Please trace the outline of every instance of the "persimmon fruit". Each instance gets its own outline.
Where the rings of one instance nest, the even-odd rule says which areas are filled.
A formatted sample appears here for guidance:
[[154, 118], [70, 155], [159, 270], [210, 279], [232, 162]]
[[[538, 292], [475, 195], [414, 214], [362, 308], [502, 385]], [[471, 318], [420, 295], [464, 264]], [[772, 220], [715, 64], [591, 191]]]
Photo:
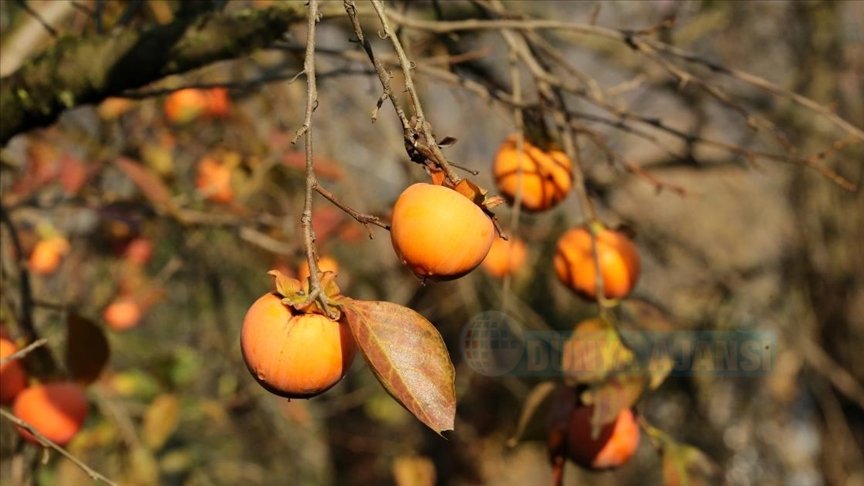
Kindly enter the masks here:
[[149, 262], [152, 256], [153, 250], [153, 242], [147, 238], [141, 237], [137, 237], [130, 241], [125, 248], [123, 255], [125, 261], [136, 266], [142, 266]]
[[221, 87], [216, 87], [206, 91], [205, 94], [207, 102], [206, 107], [206, 114], [211, 117], [219, 118], [223, 118], [228, 116], [230, 112], [230, 98], [227, 88]]
[[234, 198], [234, 193], [231, 183], [231, 168], [226, 164], [218, 162], [215, 158], [205, 157], [198, 162], [197, 169], [196, 186], [203, 196], [208, 199], [218, 203], [230, 203]]
[[133, 101], [125, 98], [110, 97], [107, 98], [98, 106], [97, 111], [101, 119], [109, 121], [116, 119], [134, 107]]
[[614, 421], [601, 427], [597, 436], [592, 438], [592, 428], [591, 419], [593, 412], [593, 406], [580, 405], [575, 407], [571, 413], [566, 445], [567, 456], [575, 463], [584, 467], [597, 470], [610, 469], [622, 466], [630, 460], [637, 451], [640, 440], [640, 431], [632, 411], [628, 409], [622, 410]]
[[514, 273], [524, 266], [527, 256], [527, 245], [520, 239], [512, 236], [508, 241], [501, 238], [495, 238], [489, 251], [482, 263], [482, 267], [486, 272], [495, 277], [501, 278]]
[[393, 210], [391, 228], [391, 239], [393, 247], [400, 259], [418, 276], [438, 280], [448, 280], [458, 278], [468, 273], [478, 266], [486, 256], [496, 236], [492, 222], [482, 209], [460, 193], [447, 187], [424, 183], [416, 183], [404, 190], [397, 200]]
[[173, 123], [178, 124], [183, 124], [188, 123], [196, 119], [205, 113], [208, 107], [208, 98], [205, 92], [202, 90], [191, 88], [187, 88], [175, 91], [166, 98], [164, 105], [165, 116]]
[[573, 186], [572, 163], [565, 153], [555, 149], [545, 150], [525, 140], [522, 152], [517, 148], [517, 135], [508, 136], [499, 148], [493, 161], [493, 172], [497, 188], [512, 204], [521, 186], [521, 206], [525, 211], [536, 212], [550, 209], [564, 200]]
[[43, 275], [48, 275], [54, 273], [59, 266], [63, 258], [70, 250], [69, 242], [64, 237], [52, 237], [37, 242], [30, 255], [28, 262], [28, 267], [34, 274]]
[[[329, 271], [335, 273], [339, 273], [339, 263], [333, 258], [328, 256], [324, 256], [318, 259], [318, 266], [320, 271], [323, 272]], [[297, 272], [298, 278], [301, 282], [309, 278], [310, 274], [308, 262], [304, 260], [300, 265]]]
[[108, 305], [103, 312], [103, 317], [110, 328], [119, 331], [127, 330], [137, 326], [140, 321], [142, 313], [141, 307], [134, 299], [127, 297], [119, 297]]
[[339, 382], [352, 364], [357, 349], [347, 324], [319, 314], [297, 314], [284, 304], [278, 294], [268, 293], [259, 298], [248, 310], [243, 322], [241, 332], [241, 351], [247, 367], [254, 378], [271, 393], [288, 398], [311, 398], [324, 392]]
[[[604, 228], [599, 224], [596, 229], [596, 248], [603, 285], [604, 296], [608, 299], [620, 299], [629, 294], [636, 284], [640, 273], [640, 259], [637, 248], [630, 238], [620, 232]], [[576, 227], [565, 232], [558, 241], [554, 258], [554, 266], [557, 277], [566, 286], [581, 296], [591, 300], [597, 300], [596, 267], [590, 229], [585, 227]]]
[[[15, 360], [0, 366], [0, 404], [10, 404], [15, 398], [27, 385], [27, 375], [20, 360]], [[0, 338], [0, 361], [18, 351], [18, 348], [13, 341], [5, 338]]]
[[[25, 389], [16, 398], [13, 405], [13, 412], [17, 417], [31, 425], [40, 433], [50, 440], [62, 446], [68, 443], [80, 429], [86, 419], [89, 408], [87, 399], [83, 388], [77, 384], [69, 382], [54, 382], [35, 385]], [[28, 432], [19, 426], [19, 433], [27, 440], [35, 443], [39, 442]]]

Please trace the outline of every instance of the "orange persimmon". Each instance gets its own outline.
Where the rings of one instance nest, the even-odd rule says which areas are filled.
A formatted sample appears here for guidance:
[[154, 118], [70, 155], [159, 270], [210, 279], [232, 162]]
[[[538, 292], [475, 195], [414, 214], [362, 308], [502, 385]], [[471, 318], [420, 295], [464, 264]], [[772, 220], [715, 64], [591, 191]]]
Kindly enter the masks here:
[[[13, 412], [17, 417], [31, 425], [40, 433], [50, 440], [62, 446], [68, 443], [80, 429], [86, 419], [89, 407], [85, 393], [82, 387], [77, 384], [69, 382], [54, 382], [31, 386], [20, 393], [13, 404]], [[30, 442], [38, 442], [32, 434], [19, 427], [20, 435]]]
[[289, 306], [284, 305], [277, 294], [269, 293], [259, 298], [248, 310], [243, 322], [241, 332], [241, 349], [244, 360], [251, 374], [265, 389], [277, 395], [289, 398], [310, 398], [322, 393], [338, 383], [350, 367], [356, 353], [356, 346], [347, 324], [318, 314], [294, 314]]
[[209, 117], [219, 118], [223, 118], [228, 116], [230, 112], [230, 108], [231, 104], [228, 89], [223, 87], [217, 87], [206, 90], [205, 95], [207, 100], [206, 113]]
[[510, 135], [500, 146], [493, 162], [493, 171], [497, 188], [512, 204], [521, 186], [521, 207], [527, 211], [536, 212], [550, 209], [565, 199], [573, 184], [572, 163], [565, 153], [556, 149], [545, 150], [527, 141], [523, 143], [523, 151], [517, 150], [517, 135]]
[[[20, 360], [15, 360], [0, 366], [0, 403], [5, 404], [11, 403], [15, 398], [27, 385], [27, 375]], [[5, 338], [0, 338], [0, 361], [18, 351], [18, 349], [14, 342]]]
[[495, 277], [501, 278], [514, 273], [520, 269], [525, 263], [527, 256], [527, 247], [523, 240], [516, 237], [511, 237], [509, 241], [502, 238], [495, 238], [491, 247], [486, 257], [481, 264], [483, 268], [486, 272]]
[[640, 440], [640, 431], [632, 411], [628, 409], [623, 410], [614, 421], [601, 427], [597, 436], [592, 438], [592, 430], [591, 419], [593, 411], [593, 406], [577, 406], [571, 413], [566, 446], [567, 456], [576, 464], [593, 469], [609, 469], [618, 467], [628, 462], [637, 451]]
[[70, 246], [68, 241], [62, 237], [52, 237], [37, 242], [28, 260], [28, 267], [34, 274], [43, 275], [48, 275], [56, 271], [65, 255], [70, 251]]
[[188, 123], [196, 119], [205, 113], [208, 107], [208, 98], [204, 91], [192, 88], [187, 88], [172, 92], [165, 100], [164, 109], [165, 115], [171, 123], [182, 124]]
[[[318, 259], [318, 267], [321, 272], [329, 271], [335, 273], [339, 273], [339, 263], [333, 258], [328, 256], [324, 256]], [[307, 261], [303, 260], [300, 265], [297, 274], [300, 281], [305, 281], [310, 275], [309, 266]]]
[[391, 239], [394, 249], [401, 260], [419, 277], [440, 280], [455, 279], [468, 273], [478, 266], [486, 256], [496, 236], [492, 222], [482, 209], [460, 193], [447, 187], [423, 183], [418, 183], [406, 188], [396, 201], [393, 211], [391, 229]]
[[108, 305], [103, 312], [103, 317], [110, 328], [119, 331], [127, 330], [137, 326], [140, 321], [142, 313], [141, 307], [134, 299], [127, 297], [119, 297]]
[[204, 157], [198, 162], [197, 169], [196, 186], [202, 195], [206, 198], [219, 203], [230, 203], [234, 197], [234, 192], [231, 183], [231, 167], [210, 157]]
[[[604, 296], [610, 299], [620, 299], [629, 294], [636, 284], [640, 271], [640, 259], [636, 246], [626, 235], [620, 232], [606, 229], [598, 225], [596, 232], [596, 250], [603, 282]], [[558, 241], [554, 258], [554, 266], [557, 277], [561, 282], [579, 295], [592, 300], [597, 299], [596, 267], [590, 229], [583, 227], [579, 227], [567, 230]]]

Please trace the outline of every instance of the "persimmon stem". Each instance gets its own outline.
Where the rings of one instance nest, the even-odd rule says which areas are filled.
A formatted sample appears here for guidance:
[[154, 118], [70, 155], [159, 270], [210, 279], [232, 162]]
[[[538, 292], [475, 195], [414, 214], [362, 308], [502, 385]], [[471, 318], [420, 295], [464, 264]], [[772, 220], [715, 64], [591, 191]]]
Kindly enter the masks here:
[[332, 316], [326, 294], [322, 292], [317, 259], [317, 252], [315, 244], [316, 239], [312, 221], [313, 192], [318, 183], [314, 168], [312, 116], [318, 104], [315, 68], [315, 42], [316, 26], [318, 19], [318, 0], [309, 0], [306, 46], [303, 71], [306, 78], [307, 94], [304, 123], [297, 132], [291, 143], [296, 143], [300, 136], [304, 136], [305, 154], [305, 194], [304, 207], [301, 218], [304, 237], [304, 244], [307, 262], [310, 272], [310, 289], [309, 302], [317, 299], [326, 314]]

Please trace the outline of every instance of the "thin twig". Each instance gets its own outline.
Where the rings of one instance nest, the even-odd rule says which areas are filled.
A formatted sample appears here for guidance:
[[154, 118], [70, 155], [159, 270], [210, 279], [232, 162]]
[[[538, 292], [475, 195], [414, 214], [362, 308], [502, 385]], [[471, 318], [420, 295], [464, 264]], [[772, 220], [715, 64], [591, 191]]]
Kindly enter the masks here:
[[864, 140], [864, 131], [845, 120], [829, 108], [818, 103], [811, 99], [789, 90], [780, 87], [756, 75], [736, 69], [723, 66], [703, 59], [692, 53], [677, 47], [646, 38], [641, 40], [663, 53], [674, 56], [686, 61], [704, 66], [713, 72], [724, 74], [761, 89], [777, 96], [789, 98], [796, 103], [821, 115], [832, 123], [860, 140]]
[[[858, 190], [856, 185], [822, 162], [830, 154], [838, 151], [845, 146], [854, 144], [855, 140], [841, 140], [830, 148], [814, 155], [805, 157], [754, 150], [730, 143], [708, 138], [674, 128], [658, 118], [620, 109], [599, 97], [589, 96], [585, 100], [609, 113], [613, 119], [585, 111], [567, 110], [567, 114], [572, 117], [573, 128], [577, 133], [586, 130], [585, 126], [576, 125], [577, 119], [608, 126], [621, 132], [647, 140], [673, 157], [684, 159], [689, 158], [689, 154], [678, 154], [671, 152], [668, 146], [652, 134], [634, 125], [637, 123], [678, 138], [690, 146], [703, 145], [719, 149], [741, 158], [750, 163], [757, 160], [803, 165], [850, 193]], [[462, 77], [455, 73], [419, 60], [415, 63], [417, 72], [430, 78], [459, 87], [476, 95], [486, 101], [495, 102], [511, 108], [518, 107], [523, 109], [548, 107], [543, 103], [515, 102], [509, 93], [498, 91], [490, 91], [486, 86], [469, 78]], [[582, 96], [587, 92], [546, 73], [546, 80], [554, 85], [559, 84], [563, 90]], [[327, 51], [327, 55], [335, 55], [348, 60], [358, 60], [356, 53], [348, 51]], [[641, 176], [646, 175], [631, 163], [621, 162], [628, 171]], [[384, 65], [397, 63], [396, 59], [386, 56], [376, 56]], [[666, 183], [660, 183], [679, 193], [687, 192]], [[649, 181], [656, 186], [658, 181], [649, 177]], [[550, 104], [549, 109], [558, 109]]]
[[389, 231], [391, 226], [383, 222], [376, 216], [362, 213], [341, 202], [333, 193], [323, 187], [316, 181], [314, 188], [319, 194], [360, 223], [365, 225], [371, 240], [372, 234], [368, 227], [369, 224], [373, 224]]
[[22, 420], [4, 409], [0, 408], [0, 415], [16, 425], [24, 429], [34, 437], [39, 443], [45, 447], [51, 448], [73, 463], [88, 475], [91, 479], [113, 486], [118, 486], [116, 483], [88, 466], [75, 456], [70, 453], [65, 449], [43, 435], [30, 424]]
[[19, 350], [12, 354], [0, 359], [0, 367], [4, 366], [8, 363], [17, 360], [21, 359], [32, 352], [34, 350], [46, 344], [48, 339], [42, 338]]
[[392, 76], [389, 72], [375, 55], [371, 47], [371, 44], [365, 36], [357, 16], [357, 8], [352, 0], [344, 0], [344, 6], [359, 42], [369, 59], [372, 63], [382, 85], [383, 92], [372, 115], [372, 122], [376, 121], [377, 117], [377, 113], [384, 99], [389, 99], [404, 129], [410, 125], [409, 121], [393, 94], [390, 80]]
[[28, 4], [27, 0], [19, 0], [17, 3], [24, 9], [26, 13], [39, 23], [51, 36], [56, 38], [58, 34], [57, 30], [52, 27], [43, 17]]
[[373, 111], [373, 121], [385, 97], [390, 99], [403, 127], [403, 136], [409, 156], [414, 162], [436, 165], [438, 169], [443, 170], [452, 184], [456, 186], [462, 179], [455, 171], [441, 150], [432, 132], [431, 126], [426, 119], [411, 74], [414, 65], [408, 58], [396, 33], [388, 21], [386, 9], [380, 0], [370, 0], [382, 25], [384, 33], [383, 37], [389, 40], [395, 51], [403, 74], [405, 86], [411, 100], [415, 116], [410, 120], [398, 104], [392, 92], [390, 81], [391, 75], [376, 58], [358, 20], [356, 6], [352, 0], [344, 0], [344, 6], [358, 39], [367, 55], [375, 67], [384, 91]]
[[426, 118], [416, 89], [413, 82], [412, 70], [415, 66], [408, 58], [398, 37], [387, 17], [387, 12], [381, 0], [370, 0], [381, 22], [386, 38], [390, 40], [401, 66], [406, 90], [411, 100], [415, 119], [413, 130], [422, 133], [424, 139], [422, 145], [418, 139], [414, 145], [426, 156], [434, 161], [440, 169], [444, 171], [451, 183], [455, 185], [461, 181], [461, 177], [451, 167], [448, 160], [441, 150], [433, 134], [431, 125]]
[[301, 218], [307, 263], [310, 270], [310, 285], [308, 298], [310, 302], [317, 299], [326, 314], [331, 316], [331, 311], [326, 295], [322, 294], [315, 242], [316, 238], [312, 224], [312, 218], [313, 192], [317, 184], [317, 180], [314, 169], [312, 117], [318, 102], [315, 69], [315, 42], [316, 26], [318, 18], [318, 0], [309, 0], [306, 46], [306, 51], [304, 61], [304, 69], [307, 85], [307, 96], [304, 122], [291, 143], [295, 143], [300, 136], [305, 136], [304, 140], [306, 164], [305, 196], [304, 207]]
[[[20, 308], [20, 315], [17, 323], [26, 340], [30, 342], [40, 341], [40, 337], [35, 328], [33, 317], [34, 302], [25, 253], [15, 226], [6, 209], [0, 204], [0, 222], [7, 227], [14, 251], [17, 258], [19, 276]], [[39, 364], [45, 372], [53, 372], [56, 368], [53, 356], [48, 348], [38, 348], [36, 355]]]
[[[555, 29], [590, 35], [617, 41], [645, 54], [655, 50], [707, 68], [714, 72], [724, 74], [778, 96], [787, 98], [804, 107], [819, 114], [836, 126], [860, 140], [864, 140], [864, 131], [848, 122], [828, 108], [806, 97], [783, 88], [760, 77], [749, 73], [717, 64], [703, 59], [691, 52], [644, 36], [642, 32], [615, 29], [566, 21], [539, 19], [467, 20], [445, 21], [428, 21], [412, 18], [393, 12], [388, 12], [389, 19], [403, 26], [439, 33], [446, 33], [467, 30], [488, 30], [511, 29], [531, 31], [549, 29]], [[686, 72], [682, 70], [679, 74]]]
[[564, 104], [563, 96], [556, 94], [550, 80], [551, 76], [530, 50], [525, 39], [505, 29], [501, 34], [514, 52], [520, 57], [534, 77], [539, 90], [547, 99], [552, 100], [558, 105], [554, 113], [564, 151], [573, 163], [574, 186], [576, 190], [585, 219], [590, 220], [596, 220], [596, 211], [587, 191], [584, 171], [575, 141], [573, 140], [571, 128], [566, 119], [567, 108]]
[[[722, 90], [674, 64], [660, 55], [664, 54], [706, 67], [713, 72], [721, 73], [766, 91], [776, 96], [787, 98], [798, 104], [819, 114], [857, 140], [864, 140], [864, 132], [838, 116], [831, 109], [803, 96], [785, 89], [757, 76], [710, 62], [684, 50], [646, 37], [645, 33], [652, 30], [641, 31], [619, 30], [564, 21], [525, 18], [495, 20], [425, 21], [408, 17], [388, 11], [389, 18], [400, 25], [440, 33], [445, 33], [466, 30], [485, 30], [514, 29], [523, 31], [528, 36], [541, 29], [558, 29], [615, 40], [644, 55], [665, 69], [683, 84], [694, 83], [720, 102], [742, 115], [750, 128], [767, 127], [784, 149], [789, 150], [790, 144], [771, 121], [757, 114], [751, 113], [735, 102]], [[609, 110], [608, 105], [594, 89], [584, 90], [570, 82], [543, 72], [542, 77], [551, 84], [561, 87]], [[799, 159], [788, 157], [796, 162], [813, 169], [847, 191], [856, 191], [856, 186], [814, 158]], [[499, 9], [492, 8], [497, 14]]]
[[[524, 170], [521, 159], [517, 166], [517, 188], [514, 196], [513, 207], [508, 231], [514, 232], [514, 238], [507, 247], [507, 264], [509, 265], [515, 242], [515, 235], [518, 231], [520, 213], [524, 189], [523, 184]], [[509, 52], [510, 74], [512, 90], [512, 98], [517, 104], [522, 102], [522, 85], [517, 53], [511, 48]], [[520, 159], [527, 157], [524, 150], [525, 146], [525, 141], [523, 111], [519, 106], [513, 106], [513, 118], [516, 129], [516, 151]], [[512, 276], [510, 271], [506, 273], [502, 286], [502, 311], [506, 313], [508, 304], [510, 300], [510, 289], [512, 285]]]

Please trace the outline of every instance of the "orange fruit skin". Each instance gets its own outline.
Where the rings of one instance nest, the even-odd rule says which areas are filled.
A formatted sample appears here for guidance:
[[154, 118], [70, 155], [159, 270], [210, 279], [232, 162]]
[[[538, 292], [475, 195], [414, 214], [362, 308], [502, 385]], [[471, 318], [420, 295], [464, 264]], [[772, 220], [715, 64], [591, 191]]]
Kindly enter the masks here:
[[121, 331], [130, 329], [137, 326], [140, 321], [141, 315], [141, 308], [135, 301], [129, 298], [120, 297], [107, 306], [103, 313], [103, 317], [109, 327], [115, 330]]
[[512, 236], [509, 241], [501, 238], [495, 238], [489, 251], [486, 257], [482, 262], [482, 266], [485, 271], [494, 277], [501, 278], [514, 273], [520, 269], [525, 263], [527, 256], [527, 246], [522, 240]]
[[279, 396], [290, 398], [310, 398], [322, 393], [338, 383], [350, 367], [355, 355], [356, 347], [347, 324], [331, 320], [325, 316], [314, 314], [292, 315], [290, 308], [284, 305], [277, 294], [268, 293], [258, 299], [249, 309], [244, 319], [241, 331], [241, 349], [244, 360], [252, 376], [267, 390]]
[[500, 146], [493, 162], [493, 172], [498, 190], [512, 203], [515, 199], [521, 183], [522, 193], [521, 205], [523, 209], [532, 212], [548, 210], [563, 201], [573, 186], [572, 163], [565, 153], [559, 150], [545, 151], [525, 140], [522, 153], [517, 148], [517, 135], [510, 135]]
[[[13, 413], [19, 418], [33, 426], [36, 430], [49, 439], [61, 446], [67, 444], [81, 428], [87, 416], [89, 408], [86, 396], [83, 388], [76, 384], [68, 382], [56, 382], [31, 386], [20, 393], [13, 404]], [[35, 443], [39, 442], [28, 432], [19, 426], [19, 432], [25, 440]]]
[[226, 165], [220, 163], [209, 157], [205, 157], [198, 163], [197, 170], [196, 186], [199, 190], [206, 198], [219, 203], [228, 203], [232, 201], [234, 197], [234, 193], [231, 184], [231, 169]]
[[[335, 273], [339, 273], [339, 265], [336, 260], [328, 256], [324, 256], [318, 259], [318, 266], [320, 271], [323, 272], [329, 271]], [[298, 271], [298, 279], [302, 282], [309, 278], [310, 274], [308, 262], [304, 260], [300, 265]]]
[[54, 273], [60, 265], [63, 257], [69, 252], [70, 248], [68, 241], [61, 237], [56, 237], [39, 241], [34, 247], [28, 261], [28, 266], [33, 273], [39, 275], [48, 275]]
[[208, 97], [202, 90], [189, 88], [176, 91], [170, 94], [165, 100], [164, 109], [165, 115], [171, 123], [184, 124], [193, 121], [206, 112], [208, 105]]
[[[20, 360], [15, 360], [0, 366], [0, 404], [10, 404], [15, 398], [27, 385], [27, 375]], [[4, 338], [0, 338], [0, 359], [6, 358], [18, 351], [17, 347], [11, 340]]]
[[602, 427], [596, 439], [591, 437], [591, 418], [593, 411], [593, 406], [578, 406], [571, 412], [570, 425], [567, 440], [567, 455], [575, 463], [584, 467], [601, 470], [619, 467], [628, 462], [637, 451], [640, 440], [640, 430], [631, 410], [626, 409], [621, 412], [615, 421]]
[[134, 107], [133, 102], [129, 99], [113, 97], [108, 97], [98, 106], [97, 110], [100, 117], [104, 120], [114, 120]]
[[138, 266], [143, 266], [151, 259], [153, 250], [153, 243], [147, 238], [140, 237], [134, 239], [129, 243], [124, 251], [124, 259], [130, 264]]
[[207, 105], [206, 112], [209, 117], [223, 118], [228, 116], [230, 112], [230, 98], [227, 88], [221, 87], [206, 90]]
[[476, 205], [466, 197], [449, 188], [425, 183], [418, 183], [406, 188], [396, 201], [393, 211], [391, 227], [391, 241], [398, 256], [416, 275], [437, 280], [448, 280], [458, 278], [470, 272], [480, 264], [486, 256], [496, 236], [491, 219]]
[[[603, 281], [604, 294], [606, 298], [615, 299], [622, 298], [629, 294], [636, 284], [640, 271], [640, 259], [637, 248], [629, 238], [622, 233], [605, 229], [598, 230], [596, 239], [599, 264]], [[591, 234], [587, 228], [579, 227], [567, 231], [558, 241], [554, 258], [554, 266], [557, 277], [565, 285], [581, 296], [593, 300], [597, 299], [596, 268], [592, 248]]]

